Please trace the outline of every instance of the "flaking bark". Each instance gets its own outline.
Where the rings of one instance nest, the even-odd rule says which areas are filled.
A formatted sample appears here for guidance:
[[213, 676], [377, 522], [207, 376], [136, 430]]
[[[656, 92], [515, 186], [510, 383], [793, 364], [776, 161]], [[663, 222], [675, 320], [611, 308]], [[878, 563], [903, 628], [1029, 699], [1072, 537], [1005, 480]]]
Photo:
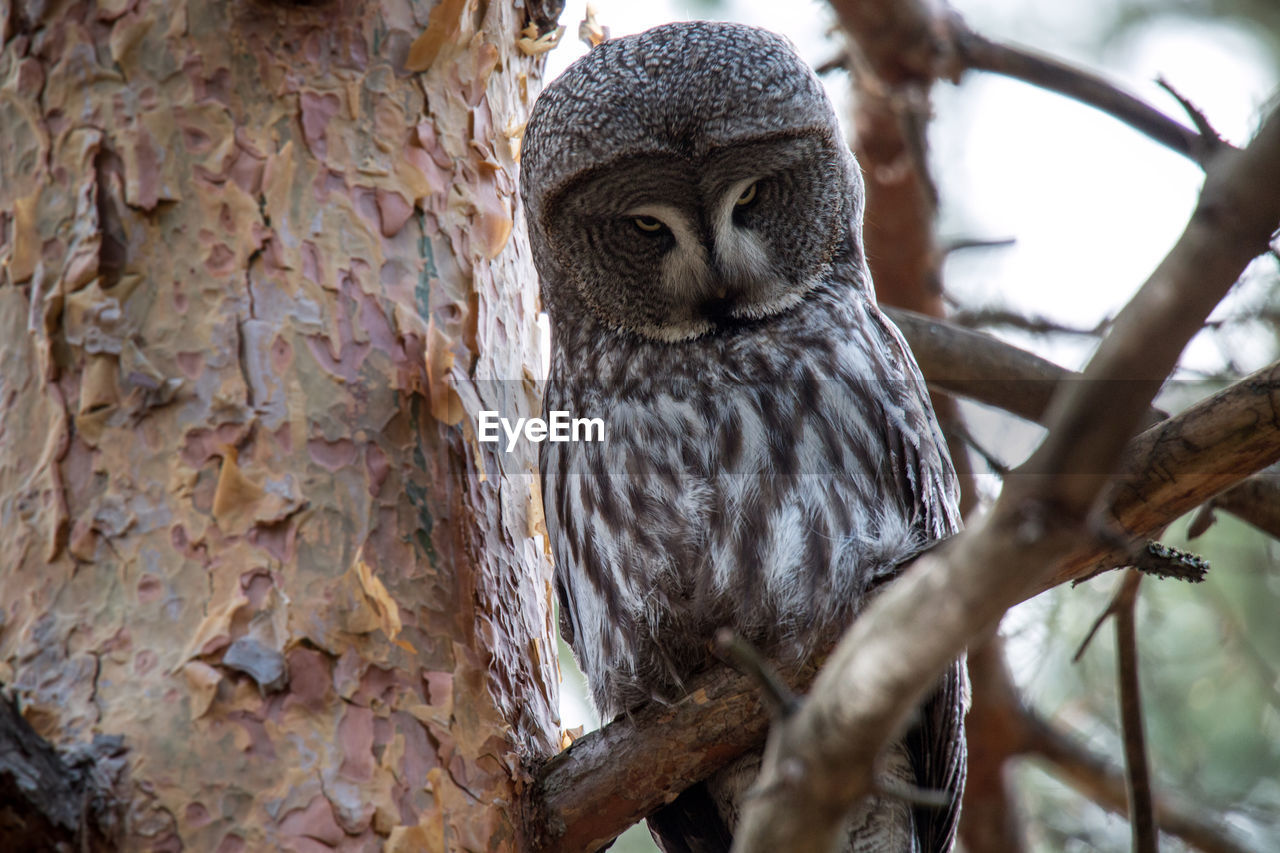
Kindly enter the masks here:
[[518, 805], [525, 765], [558, 745], [557, 674], [531, 446], [504, 455], [476, 442], [470, 424], [481, 407], [531, 414], [538, 409], [535, 281], [516, 207], [514, 174], [520, 125], [537, 80], [537, 63], [516, 49], [525, 14], [517, 2], [142, 3], [3, 3], [0, 36], [0, 362], [0, 580], [6, 620], [0, 638], [0, 677], [38, 733], [64, 751], [101, 734], [121, 737], [128, 763], [120, 844], [126, 849], [519, 849], [524, 840]]

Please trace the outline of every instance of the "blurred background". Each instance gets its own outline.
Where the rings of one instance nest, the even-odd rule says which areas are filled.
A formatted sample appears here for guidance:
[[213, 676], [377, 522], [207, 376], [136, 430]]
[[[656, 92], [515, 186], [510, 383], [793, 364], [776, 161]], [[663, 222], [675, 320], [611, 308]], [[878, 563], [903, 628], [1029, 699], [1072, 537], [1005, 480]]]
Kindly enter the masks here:
[[[951, 252], [942, 269], [951, 315], [1067, 367], [1079, 370], [1096, 345], [1098, 336], [1176, 240], [1192, 211], [1202, 180], [1201, 169], [1118, 122], [1076, 102], [1011, 79], [970, 71], [957, 86], [935, 86], [928, 160], [940, 194], [939, 242], [1010, 239], [1011, 245]], [[1186, 518], [1173, 526], [1162, 541], [1199, 553], [1213, 564], [1207, 582], [1197, 585], [1149, 580], [1142, 585], [1138, 612], [1141, 674], [1150, 758], [1156, 786], [1221, 817], [1243, 849], [1280, 851], [1280, 551], [1275, 541], [1223, 512], [1205, 534], [1189, 541]], [[1178, 103], [1154, 82], [1158, 76], [1202, 109], [1222, 136], [1244, 144], [1280, 79], [1280, 0], [953, 0], [950, 4], [978, 34], [1035, 49], [1096, 71], [1186, 124]], [[1121, 758], [1112, 631], [1102, 630], [1077, 664], [1070, 659], [1092, 623], [1107, 604], [1120, 575], [1113, 574], [1043, 595], [1009, 612], [1001, 629], [1014, 679], [1028, 705], [1119, 766]], [[1256, 262], [1193, 343], [1158, 403], [1175, 411], [1227, 382], [1277, 359], [1280, 298], [1276, 258]], [[716, 0], [636, 3], [596, 0], [596, 19], [618, 37], [673, 20], [720, 19], [759, 25], [786, 34], [814, 67], [830, 63], [844, 47], [828, 4], [814, 0]], [[1016, 763], [1014, 781], [1028, 849], [1036, 851], [1128, 851], [1128, 821], [1107, 813], [1030, 759]], [[1039, 427], [966, 403], [980, 494], [989, 499], [999, 490], [1001, 469], [1019, 463], [1040, 437]], [[599, 726], [568, 648], [561, 646], [564, 726]], [[561, 17], [566, 36], [548, 58], [548, 80], [588, 49], [574, 37], [586, 4], [569, 0]], [[844, 70], [823, 75], [839, 114], [849, 115], [851, 85]], [[655, 850], [643, 826], [631, 829], [612, 848], [620, 853]], [[1164, 850], [1193, 850], [1166, 836]]]

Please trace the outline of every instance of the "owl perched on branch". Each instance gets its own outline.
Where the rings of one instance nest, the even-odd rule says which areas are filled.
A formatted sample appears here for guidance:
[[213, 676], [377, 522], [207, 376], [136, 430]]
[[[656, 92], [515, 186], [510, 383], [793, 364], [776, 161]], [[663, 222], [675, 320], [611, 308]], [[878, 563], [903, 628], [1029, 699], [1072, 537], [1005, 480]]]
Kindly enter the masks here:
[[[860, 238], [864, 188], [820, 82], [781, 36], [741, 25], [698, 22], [667, 25], [597, 46], [548, 87], [536, 102], [523, 142], [521, 190], [554, 347], [545, 408], [605, 419], [605, 442], [546, 444], [541, 460], [546, 520], [554, 553], [561, 624], [605, 720], [645, 701], [678, 699], [686, 678], [709, 663], [709, 645], [718, 628], [729, 625], [781, 663], [795, 663], [827, 648], [903, 561], [958, 529], [957, 483], [918, 368], [899, 332], [877, 307]], [[963, 666], [958, 661], [923, 708], [913, 729], [886, 752], [883, 771], [915, 786], [947, 792], [950, 807], [932, 810], [883, 797], [866, 801], [848, 818], [850, 851], [945, 851], [952, 846], [964, 773]], [[648, 819], [656, 839], [666, 851], [727, 850], [741, 799], [759, 765], [758, 753], [732, 764]]]

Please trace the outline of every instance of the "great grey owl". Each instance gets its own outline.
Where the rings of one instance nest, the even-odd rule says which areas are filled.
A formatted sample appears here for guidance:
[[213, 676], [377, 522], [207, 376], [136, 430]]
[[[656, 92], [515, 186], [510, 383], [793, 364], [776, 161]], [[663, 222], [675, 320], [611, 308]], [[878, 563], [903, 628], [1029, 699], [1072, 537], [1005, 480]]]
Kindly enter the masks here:
[[[544, 409], [605, 420], [604, 442], [546, 443], [541, 459], [545, 513], [554, 556], [562, 632], [575, 651], [603, 720], [640, 703], [678, 699], [688, 676], [709, 663], [709, 645], [718, 627], [731, 626], [776, 659], [793, 662], [825, 649], [904, 560], [958, 529], [957, 484], [921, 376], [897, 328], [877, 309], [861, 241], [863, 183], [820, 83], [782, 37], [742, 25], [696, 22], [667, 25], [599, 45], [548, 86], [536, 102], [523, 141], [521, 191], [554, 347]], [[923, 788], [948, 792], [949, 808], [927, 809], [884, 798], [865, 803], [849, 819], [848, 851], [946, 851], [952, 847], [965, 766], [963, 665], [958, 661], [928, 700], [912, 730], [886, 754], [885, 771]], [[759, 766], [758, 753], [729, 766], [648, 819], [657, 842], [671, 851], [727, 850], [741, 798]]]

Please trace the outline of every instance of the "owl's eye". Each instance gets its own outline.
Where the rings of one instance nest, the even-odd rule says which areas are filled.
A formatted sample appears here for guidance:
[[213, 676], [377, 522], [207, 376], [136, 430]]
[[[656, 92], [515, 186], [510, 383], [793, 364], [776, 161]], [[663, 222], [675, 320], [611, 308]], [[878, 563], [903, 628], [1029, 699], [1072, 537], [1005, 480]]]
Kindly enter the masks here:
[[735, 202], [736, 207], [745, 207], [749, 205], [755, 200], [757, 192], [757, 182], [753, 182], [745, 189], [742, 192]]
[[638, 216], [633, 219], [633, 222], [637, 228], [646, 233], [655, 233], [663, 230], [664, 226], [660, 220], [654, 217], [648, 216]]

